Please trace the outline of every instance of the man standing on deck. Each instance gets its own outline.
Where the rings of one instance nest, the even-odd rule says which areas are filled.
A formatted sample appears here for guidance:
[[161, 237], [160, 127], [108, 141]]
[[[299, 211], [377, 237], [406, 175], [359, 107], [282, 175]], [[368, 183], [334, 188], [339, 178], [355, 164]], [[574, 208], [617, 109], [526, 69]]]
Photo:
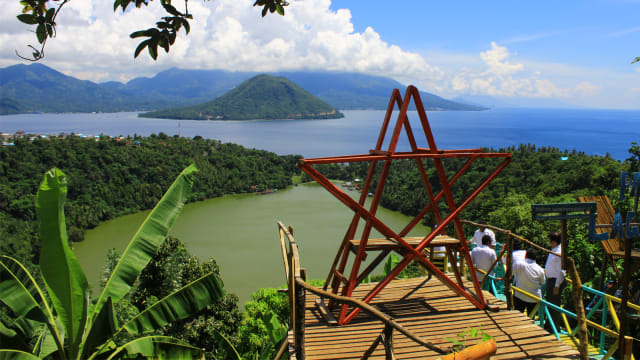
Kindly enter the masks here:
[[[476, 269], [476, 274], [478, 281], [482, 282], [485, 276], [486, 275], [481, 272], [477, 270], [479, 269], [483, 270], [486, 274], [490, 270], [493, 264], [496, 260], [497, 256], [495, 252], [490, 246], [492, 240], [489, 235], [484, 235], [482, 238], [482, 245], [473, 249], [471, 253], [471, 258], [473, 262]], [[483, 290], [488, 290], [490, 289], [488, 280], [486, 281], [484, 287], [483, 285]]]
[[[513, 270], [515, 278], [515, 286], [539, 298], [542, 298], [541, 286], [545, 284], [545, 271], [536, 263], [537, 251], [534, 247], [526, 250], [524, 261], [514, 261], [513, 266]], [[526, 309], [529, 316], [530, 316], [537, 302], [537, 300], [517, 291], [514, 294], [514, 308], [522, 312]]]
[[[561, 294], [564, 287], [565, 271], [562, 270], [561, 257], [553, 254], [549, 254], [545, 265], [546, 283], [546, 289], [545, 300], [555, 305], [560, 306], [561, 304]], [[561, 235], [557, 232], [552, 232], [547, 235], [551, 247], [551, 251], [557, 254], [561, 254]], [[558, 311], [550, 310], [551, 316], [557, 328], [562, 324], [561, 315]], [[547, 327], [548, 331], [551, 327]]]
[[471, 238], [470, 243], [475, 243], [478, 248], [482, 245], [482, 240], [483, 236], [487, 235], [491, 237], [491, 242], [488, 246], [495, 249], [496, 243], [495, 233], [491, 230], [486, 228], [486, 222], [483, 220], [478, 221], [479, 227], [474, 233], [473, 237]]

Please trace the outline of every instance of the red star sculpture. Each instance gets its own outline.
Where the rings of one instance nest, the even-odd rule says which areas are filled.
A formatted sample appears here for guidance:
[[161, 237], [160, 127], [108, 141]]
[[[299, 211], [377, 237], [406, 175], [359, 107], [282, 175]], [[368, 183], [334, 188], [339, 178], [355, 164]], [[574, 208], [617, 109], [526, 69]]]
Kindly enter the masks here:
[[[444, 246], [451, 260], [456, 252], [472, 267], [472, 263], [459, 216], [461, 212], [500, 172], [511, 161], [511, 153], [485, 153], [480, 149], [438, 150], [418, 90], [413, 86], [408, 86], [403, 100], [398, 89], [393, 90], [375, 149], [366, 154], [300, 160], [298, 166], [355, 212], [338, 251], [325, 283], [325, 291], [330, 285], [332, 293], [350, 297], [354, 290], [392, 250], [403, 258], [362, 300], [368, 304], [378, 294], [412, 261], [416, 261], [456, 292], [467, 299], [481, 310], [487, 307], [475, 271], [470, 271], [475, 291], [465, 289], [459, 266], [453, 266], [455, 281], [435, 266], [424, 252], [426, 247]], [[377, 210], [392, 161], [412, 158], [416, 162], [428, 199], [422, 211], [417, 215], [399, 232], [395, 232], [376, 216]], [[371, 162], [358, 202], [338, 188], [316, 169], [313, 165], [351, 162]], [[474, 161], [481, 158], [503, 158], [502, 162], [465, 197], [456, 203], [451, 190], [452, 185], [469, 169]], [[408, 119], [407, 112], [412, 98], [415, 105], [428, 147], [419, 147]], [[420, 221], [430, 211], [439, 225], [423, 237], [405, 237]], [[452, 178], [448, 179], [443, 162], [447, 158], [468, 159]], [[441, 190], [435, 196], [425, 168], [429, 161], [433, 164]], [[341, 325], [349, 322], [359, 313], [359, 308], [350, 309], [343, 304], [338, 321]], [[396, 151], [397, 145], [403, 128], [412, 151]], [[369, 207], [365, 209], [365, 202], [370, 192], [378, 164], [382, 165]], [[361, 268], [368, 252], [381, 252], [362, 272]], [[396, 104], [400, 110], [393, 130], [388, 129]], [[444, 237], [444, 232], [449, 225], [453, 225], [456, 237]], [[369, 239], [372, 228], [383, 235], [385, 239]], [[382, 149], [387, 131], [392, 131], [387, 150]], [[449, 210], [443, 215], [437, 204], [442, 199]], [[349, 274], [345, 273], [351, 252], [355, 254]], [[360, 239], [355, 238], [358, 227], [364, 221]]]

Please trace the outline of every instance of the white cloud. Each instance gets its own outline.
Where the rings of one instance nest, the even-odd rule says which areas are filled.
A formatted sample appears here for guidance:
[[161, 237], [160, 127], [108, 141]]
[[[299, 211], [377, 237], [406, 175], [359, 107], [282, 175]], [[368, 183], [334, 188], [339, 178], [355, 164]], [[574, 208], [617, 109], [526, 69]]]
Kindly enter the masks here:
[[[330, 10], [330, 0], [294, 0], [286, 10], [286, 16], [271, 14], [262, 19], [259, 8], [253, 8], [253, 0], [218, 0], [210, 2], [189, 2], [189, 9], [194, 17], [188, 37], [182, 31], [169, 54], [160, 53], [156, 63], [149, 59], [146, 50], [134, 61], [132, 53], [141, 39], [128, 39], [131, 32], [152, 26], [164, 13], [158, 3], [152, 1], [147, 8], [113, 12], [110, 1], [74, 1], [65, 6], [59, 19], [58, 36], [48, 44], [43, 63], [67, 74], [96, 81], [129, 79], [133, 77], [153, 74], [170, 66], [193, 69], [221, 69], [235, 71], [317, 70], [352, 71], [411, 79], [416, 72], [423, 79], [437, 80], [444, 76], [439, 69], [430, 65], [418, 54], [405, 51], [384, 41], [371, 26], [361, 33], [355, 32], [349, 9]], [[2, 15], [3, 24], [11, 23], [0, 36], [3, 41], [8, 33], [19, 34], [13, 37], [10, 46], [4, 40], [0, 46], [0, 61], [4, 66], [18, 62], [12, 48], [25, 49], [25, 45], [35, 43], [35, 37], [14, 19], [18, 9], [10, 9]]]
[[449, 86], [452, 93], [487, 95], [502, 97], [556, 98], [568, 98], [576, 96], [593, 96], [597, 94], [600, 88], [587, 81], [583, 81], [573, 86], [558, 86], [554, 81], [544, 77], [543, 71], [539, 68], [529, 70], [523, 63], [515, 63], [510, 60], [511, 54], [507, 48], [491, 41], [491, 48], [479, 54], [479, 57], [482, 61], [480, 67], [472, 68], [465, 67], [452, 72], [449, 81]]

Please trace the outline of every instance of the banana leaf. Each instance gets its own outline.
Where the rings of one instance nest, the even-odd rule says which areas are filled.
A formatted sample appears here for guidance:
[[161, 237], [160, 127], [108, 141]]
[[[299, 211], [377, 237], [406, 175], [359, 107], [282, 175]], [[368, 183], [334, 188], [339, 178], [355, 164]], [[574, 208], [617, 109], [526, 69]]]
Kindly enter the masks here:
[[[15, 259], [5, 256], [0, 256], [0, 302], [4, 303], [15, 315], [11, 328], [21, 340], [27, 339], [33, 337], [34, 330], [40, 325], [44, 324], [48, 327], [51, 340], [54, 342], [57, 349], [63, 349], [64, 337], [64, 329], [54, 316], [52, 310], [47, 303], [45, 295], [31, 275], [23, 265]], [[22, 341], [16, 338], [14, 341]]]
[[130, 357], [135, 357], [140, 355], [146, 358], [161, 359], [182, 359], [186, 360], [193, 359], [199, 359], [202, 354], [202, 350], [187, 343], [179, 339], [166, 336], [154, 335], [135, 339], [117, 348], [106, 360], [120, 358], [121, 353], [125, 350]]
[[161, 327], [170, 322], [176, 321], [187, 317], [195, 313], [224, 296], [224, 292], [223, 287], [218, 277], [215, 273], [209, 273], [175, 292], [160, 300], [133, 318], [123, 325], [124, 329], [131, 334], [138, 335]]
[[41, 360], [38, 356], [25, 352], [17, 350], [12, 350], [2, 349], [4, 350], [0, 350], [0, 360]]
[[101, 312], [97, 314], [82, 347], [84, 353], [82, 358], [87, 358], [86, 354], [94, 351], [97, 346], [104, 348], [102, 345], [108, 340], [112, 338], [117, 331], [118, 327], [118, 323], [113, 303], [109, 297], [102, 308]]
[[129, 291], [142, 270], [150, 260], [166, 237], [181, 210], [189, 195], [193, 181], [192, 174], [198, 170], [194, 165], [189, 165], [177, 178], [140, 227], [123, 253], [120, 260], [114, 269], [92, 311], [91, 320], [101, 311], [103, 305], [110, 296], [115, 304]]
[[77, 259], [71, 250], [68, 243], [64, 211], [64, 204], [67, 192], [66, 175], [56, 167], [46, 173], [38, 191], [36, 203], [36, 209], [42, 246], [40, 260], [40, 269], [50, 297], [56, 312], [64, 327], [67, 338], [67, 355], [71, 358], [75, 358], [82, 340], [88, 312], [89, 300], [88, 281]]
[[35, 281], [23, 265], [15, 259], [5, 256], [0, 256], [0, 301], [10, 308], [17, 318], [28, 318], [42, 322], [46, 322], [50, 318], [54, 318], [43, 299], [44, 296]]

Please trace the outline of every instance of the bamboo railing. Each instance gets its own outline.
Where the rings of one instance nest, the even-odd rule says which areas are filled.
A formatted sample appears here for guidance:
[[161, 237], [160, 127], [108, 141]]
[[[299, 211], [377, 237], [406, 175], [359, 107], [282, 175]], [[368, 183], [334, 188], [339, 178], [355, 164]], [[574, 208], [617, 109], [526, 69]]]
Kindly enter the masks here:
[[[583, 301], [583, 290], [582, 283], [573, 258], [567, 256], [567, 269], [572, 285], [572, 295], [575, 307], [576, 315], [576, 320], [578, 324], [577, 330], [579, 341], [578, 349], [580, 353], [580, 358], [586, 360], [589, 358], [588, 351], [588, 331], [587, 326], [588, 322], [585, 313]], [[507, 235], [507, 268], [504, 275], [505, 293], [509, 309], [514, 309], [513, 304], [511, 284], [513, 278], [512, 267], [513, 239], [516, 239], [548, 254], [559, 256], [562, 255], [553, 252], [541, 246], [540, 246], [525, 238], [517, 235], [508, 230], [485, 224], [482, 224], [482, 226]], [[481, 224], [462, 219], [462, 223], [474, 226], [479, 227]], [[491, 272], [504, 253], [504, 248], [498, 259], [486, 273]], [[483, 281], [489, 277], [486, 275]], [[567, 251], [567, 249], [562, 250]]]

